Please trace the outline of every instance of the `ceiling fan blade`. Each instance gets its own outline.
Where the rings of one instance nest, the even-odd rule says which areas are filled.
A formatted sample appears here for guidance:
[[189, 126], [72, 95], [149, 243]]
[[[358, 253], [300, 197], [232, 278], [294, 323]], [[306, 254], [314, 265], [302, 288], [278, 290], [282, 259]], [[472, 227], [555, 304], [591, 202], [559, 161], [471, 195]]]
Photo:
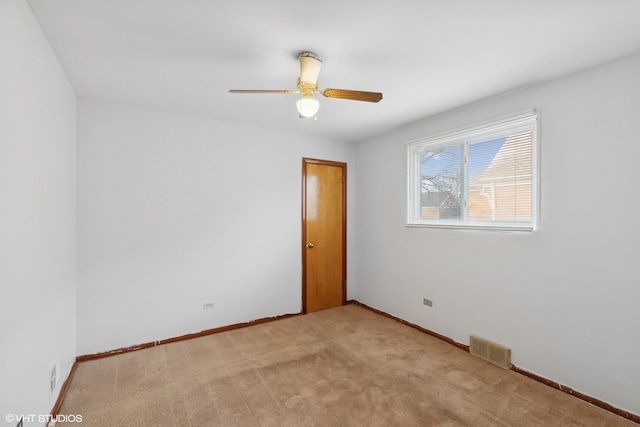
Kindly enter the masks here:
[[317, 85], [317, 81], [322, 63], [315, 54], [309, 52], [305, 52], [299, 55], [300, 69], [300, 76], [299, 80], [300, 82], [309, 84], [314, 86]]
[[296, 90], [229, 90], [229, 93], [244, 94], [287, 94], [298, 93], [298, 91]]
[[322, 93], [325, 97], [336, 98], [369, 102], [379, 102], [383, 97], [382, 93], [376, 92], [370, 92], [349, 90], [337, 89], [325, 89]]

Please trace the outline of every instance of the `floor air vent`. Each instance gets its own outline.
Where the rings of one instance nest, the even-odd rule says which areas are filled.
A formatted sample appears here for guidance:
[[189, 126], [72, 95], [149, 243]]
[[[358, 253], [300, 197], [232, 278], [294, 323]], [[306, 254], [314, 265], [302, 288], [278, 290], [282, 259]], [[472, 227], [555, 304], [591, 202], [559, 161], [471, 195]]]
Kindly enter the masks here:
[[510, 349], [501, 345], [472, 335], [470, 338], [470, 352], [471, 354], [502, 368], [509, 369], [510, 365]]

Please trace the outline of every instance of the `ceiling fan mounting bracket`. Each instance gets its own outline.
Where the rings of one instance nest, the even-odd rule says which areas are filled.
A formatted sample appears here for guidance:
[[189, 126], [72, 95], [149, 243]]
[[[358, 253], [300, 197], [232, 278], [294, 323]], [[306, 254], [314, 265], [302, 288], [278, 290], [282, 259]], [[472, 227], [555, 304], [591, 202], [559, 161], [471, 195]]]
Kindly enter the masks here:
[[303, 57], [309, 57], [318, 60], [320, 60], [318, 56], [315, 53], [307, 51], [303, 51], [298, 55], [298, 59], [299, 59]]

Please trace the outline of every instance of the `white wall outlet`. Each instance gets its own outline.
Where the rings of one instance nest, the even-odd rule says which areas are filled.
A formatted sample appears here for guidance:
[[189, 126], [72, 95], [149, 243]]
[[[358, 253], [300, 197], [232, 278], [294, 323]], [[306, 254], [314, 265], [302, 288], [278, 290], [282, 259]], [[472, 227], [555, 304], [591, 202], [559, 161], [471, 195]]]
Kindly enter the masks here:
[[55, 395], [57, 389], [60, 373], [60, 359], [59, 356], [51, 366], [48, 373], [48, 390], [49, 400], [52, 401]]
[[209, 309], [213, 309], [215, 306], [216, 305], [212, 302], [208, 301], [203, 303], [203, 309], [205, 310]]
[[432, 300], [426, 299], [428, 298], [423, 298], [423, 304], [427, 306], [432, 307], [433, 303]]

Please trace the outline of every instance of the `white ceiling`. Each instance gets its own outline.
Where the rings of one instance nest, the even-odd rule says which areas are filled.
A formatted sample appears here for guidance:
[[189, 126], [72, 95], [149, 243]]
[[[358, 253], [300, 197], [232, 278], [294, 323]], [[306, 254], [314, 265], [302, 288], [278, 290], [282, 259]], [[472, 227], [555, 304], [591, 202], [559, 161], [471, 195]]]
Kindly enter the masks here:
[[[521, 87], [583, 69], [640, 51], [640, 0], [359, 0], [45, 0], [27, 0], [78, 95], [211, 117], [217, 119], [356, 142], [412, 121]], [[317, 119], [299, 119], [294, 105], [298, 95], [229, 95], [228, 89], [295, 89], [298, 72], [297, 54], [306, 50], [317, 53], [323, 61], [318, 86], [383, 92], [385, 98], [377, 104], [320, 97], [321, 106]]]

